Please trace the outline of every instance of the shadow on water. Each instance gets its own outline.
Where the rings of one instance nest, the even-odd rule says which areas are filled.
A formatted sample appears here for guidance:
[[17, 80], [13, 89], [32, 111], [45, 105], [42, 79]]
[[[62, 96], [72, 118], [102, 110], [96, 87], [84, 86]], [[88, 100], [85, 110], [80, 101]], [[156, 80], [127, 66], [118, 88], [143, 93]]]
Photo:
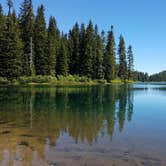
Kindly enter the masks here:
[[[27, 156], [22, 152], [26, 149], [28, 149], [26, 153], [31, 154], [30, 160], [34, 163], [40, 160], [38, 156], [43, 156], [44, 160], [48, 160], [46, 156], [51, 156], [49, 148], [56, 147], [57, 142], [61, 142], [61, 140], [66, 140], [68, 145], [71, 143], [81, 145], [85, 144], [91, 146], [96, 143], [100, 143], [101, 139], [107, 136], [111, 141], [113, 138], [116, 125], [118, 126], [119, 132], [123, 132], [125, 122], [129, 122], [132, 120], [134, 104], [133, 106], [134, 98], [132, 85], [121, 85], [117, 86], [106, 86], [84, 87], [39, 87], [41, 86], [33, 87], [0, 87], [0, 149], [5, 151], [1, 152], [2, 158], [2, 165], [10, 165], [11, 160], [16, 163], [23, 162]], [[15, 156], [11, 154], [14, 149], [16, 150]], [[64, 147], [64, 151], [71, 151]], [[53, 165], [56, 163], [46, 163], [48, 164]]]

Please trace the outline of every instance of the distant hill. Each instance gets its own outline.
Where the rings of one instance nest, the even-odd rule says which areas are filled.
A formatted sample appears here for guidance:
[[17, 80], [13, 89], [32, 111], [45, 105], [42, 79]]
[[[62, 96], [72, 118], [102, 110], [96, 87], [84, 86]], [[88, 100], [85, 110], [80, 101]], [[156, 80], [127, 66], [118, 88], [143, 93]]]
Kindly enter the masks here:
[[164, 71], [162, 71], [162, 72], [151, 75], [147, 75], [149, 74], [147, 73], [136, 71], [134, 73], [134, 80], [136, 81], [147, 82], [151, 81], [149, 82], [166, 82], [166, 70]]
[[164, 81], [166, 81], [166, 70], [159, 73], [155, 74], [154, 74], [149, 77], [149, 81], [159, 82]]

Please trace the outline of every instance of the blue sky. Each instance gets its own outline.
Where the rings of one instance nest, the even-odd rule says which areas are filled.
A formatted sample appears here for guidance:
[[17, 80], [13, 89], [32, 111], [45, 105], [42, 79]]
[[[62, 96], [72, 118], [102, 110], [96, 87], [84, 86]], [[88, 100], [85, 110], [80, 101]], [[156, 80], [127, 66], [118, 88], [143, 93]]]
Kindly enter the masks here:
[[[118, 39], [120, 34], [122, 34], [126, 41], [126, 47], [130, 44], [132, 44], [134, 49], [135, 59], [135, 68], [141, 71], [145, 71], [149, 73], [155, 73], [166, 69], [166, 8], [166, 0], [33, 0], [34, 9], [35, 13], [37, 6], [43, 3], [45, 7], [45, 13], [47, 20], [50, 15], [55, 16], [60, 29], [66, 32], [73, 26], [76, 21], [81, 22], [87, 23], [90, 18], [94, 24], [98, 24], [100, 30], [104, 29], [105, 31], [109, 30], [111, 25], [114, 25], [114, 29], [116, 37], [116, 41], [118, 45]], [[19, 11], [19, 7], [22, 0], [13, 0], [15, 6], [17, 11]], [[6, 10], [6, 0], [0, 0], [0, 3], [4, 6], [4, 10]]]

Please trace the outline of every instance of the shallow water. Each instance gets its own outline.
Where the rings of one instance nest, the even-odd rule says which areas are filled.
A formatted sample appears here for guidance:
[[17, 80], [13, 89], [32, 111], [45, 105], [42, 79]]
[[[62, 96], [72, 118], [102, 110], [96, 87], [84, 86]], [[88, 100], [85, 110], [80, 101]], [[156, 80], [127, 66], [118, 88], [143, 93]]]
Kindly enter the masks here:
[[166, 84], [162, 84], [137, 84], [133, 85], [97, 86], [93, 87], [89, 86], [62, 87], [44, 86], [21, 87], [19, 86], [0, 86], [0, 165], [5, 166], [67, 166], [138, 166], [166, 166]]

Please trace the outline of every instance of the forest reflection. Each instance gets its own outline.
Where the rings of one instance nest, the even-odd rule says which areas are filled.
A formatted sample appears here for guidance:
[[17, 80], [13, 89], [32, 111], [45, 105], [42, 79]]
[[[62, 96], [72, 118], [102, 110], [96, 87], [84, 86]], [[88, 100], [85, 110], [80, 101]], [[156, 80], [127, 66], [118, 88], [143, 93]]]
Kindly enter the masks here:
[[[77, 144], [80, 140], [82, 144], [86, 141], [90, 144], [98, 141], [99, 134], [107, 134], [112, 139], [114, 132], [115, 125], [117, 124], [120, 132], [122, 132], [126, 121], [131, 121], [133, 113], [133, 103], [134, 97], [133, 92], [132, 85], [120, 85], [116, 86], [107, 86], [85, 87], [21, 87], [0, 87], [0, 126], [5, 125], [9, 127], [16, 128], [20, 131], [20, 136], [30, 137], [40, 136], [40, 140], [41, 139], [49, 138], [53, 143], [60, 138], [60, 136], [67, 133]], [[1, 131], [2, 134], [4, 131]]]

